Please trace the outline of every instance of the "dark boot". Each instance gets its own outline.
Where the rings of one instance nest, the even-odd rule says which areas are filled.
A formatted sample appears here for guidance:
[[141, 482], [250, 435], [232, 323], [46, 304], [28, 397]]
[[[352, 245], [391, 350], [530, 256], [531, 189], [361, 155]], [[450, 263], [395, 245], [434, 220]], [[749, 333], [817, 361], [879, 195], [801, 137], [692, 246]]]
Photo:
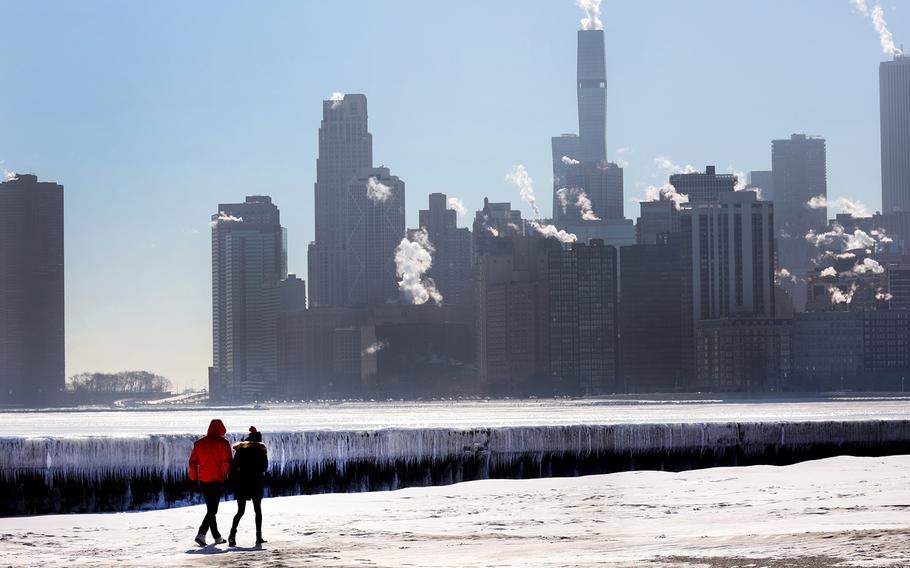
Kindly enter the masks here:
[[267, 542], [267, 541], [263, 539], [261, 533], [257, 533], [256, 542], [256, 546], [259, 546]]
[[236, 527], [234, 527], [230, 532], [228, 539], [228, 543], [230, 547], [236, 547]]

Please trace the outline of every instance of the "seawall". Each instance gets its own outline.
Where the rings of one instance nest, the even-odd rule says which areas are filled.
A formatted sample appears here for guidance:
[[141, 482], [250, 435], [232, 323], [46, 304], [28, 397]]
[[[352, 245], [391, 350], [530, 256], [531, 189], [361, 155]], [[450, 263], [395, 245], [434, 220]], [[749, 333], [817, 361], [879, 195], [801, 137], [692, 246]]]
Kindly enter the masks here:
[[[782, 465], [840, 455], [875, 456], [910, 453], [910, 420], [863, 420], [857, 421], [681, 423], [663, 424], [620, 424], [492, 428], [486, 429], [386, 429], [371, 431], [316, 431], [266, 434], [270, 460], [267, 493], [271, 495], [388, 490], [411, 486], [441, 485], [477, 479], [570, 476], [647, 469], [678, 471], [709, 467], [765, 464]], [[184, 434], [136, 437], [0, 437], [0, 515], [137, 510], [175, 507], [200, 502], [187, 473], [187, 460], [196, 437]]]

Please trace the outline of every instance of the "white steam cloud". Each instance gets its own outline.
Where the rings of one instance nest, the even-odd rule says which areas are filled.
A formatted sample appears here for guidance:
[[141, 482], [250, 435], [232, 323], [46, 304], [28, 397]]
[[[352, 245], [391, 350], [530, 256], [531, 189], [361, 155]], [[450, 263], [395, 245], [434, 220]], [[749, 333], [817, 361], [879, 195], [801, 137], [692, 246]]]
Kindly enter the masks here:
[[889, 301], [893, 299], [893, 295], [891, 293], [882, 291], [880, 288], [876, 293], [875, 299], [879, 301]]
[[830, 296], [831, 304], [850, 304], [857, 289], [857, 285], [854, 281], [851, 285], [849, 289], [845, 291], [835, 286], [831, 287], [827, 290]]
[[230, 222], [243, 222], [242, 217], [238, 217], [224, 213], [225, 212], [219, 212], [218, 217], [210, 222], [210, 226], [214, 227], [215, 226], [221, 223]]
[[363, 351], [362, 355], [370, 355], [375, 354], [384, 349], [390, 345], [388, 341], [383, 340], [375, 342], [370, 345]]
[[457, 197], [448, 197], [448, 207], [456, 212], [458, 216], [464, 216], [467, 211], [461, 199]]
[[843, 197], [839, 197], [830, 201], [823, 195], [818, 195], [809, 199], [806, 204], [810, 209], [818, 209], [828, 207], [832, 207], [840, 210], [850, 215], [855, 218], [866, 218], [871, 216], [870, 212], [862, 202]]
[[875, 237], [871, 236], [864, 231], [857, 229], [852, 233], [846, 232], [842, 226], [838, 224], [834, 224], [831, 230], [819, 233], [811, 229], [805, 236], [806, 240], [818, 248], [836, 248], [842, 252], [858, 249], [865, 249], [874, 247], [877, 242]]
[[561, 229], [557, 229], [554, 225], [544, 224], [537, 220], [532, 220], [528, 224], [540, 234], [546, 238], [554, 238], [562, 243], [572, 243], [577, 240], [577, 236], [573, 233], [569, 233]]
[[775, 271], [775, 282], [779, 284], [784, 281], [790, 281], [796, 284], [800, 279], [794, 275], [786, 268], [781, 267]]
[[432, 299], [439, 306], [442, 302], [443, 298], [437, 289], [433, 280], [424, 276], [432, 265], [432, 254], [435, 250], [429, 240], [426, 230], [422, 228], [401, 240], [396, 248], [394, 258], [396, 266], [396, 272], [400, 280], [398, 284], [400, 292], [409, 304], [421, 305]]
[[835, 277], [837, 276], [837, 272], [835, 268], [830, 266], [825, 268], [820, 272], [819, 276], [822, 278]]
[[369, 177], [366, 187], [368, 199], [375, 203], [383, 203], [389, 200], [392, 194], [392, 188], [380, 182], [376, 176]]
[[697, 173], [698, 171], [694, 166], [690, 165], [681, 166], [673, 162], [672, 159], [666, 156], [661, 156], [654, 159], [655, 166], [671, 174], [677, 174], [681, 173], [684, 174]]
[[851, 3], [857, 11], [872, 22], [874, 28], [879, 35], [880, 42], [883, 52], [889, 55], [894, 56], [902, 55], [902, 51], [895, 45], [892, 34], [888, 28], [888, 24], [884, 16], [884, 12], [880, 4], [875, 4], [870, 10], [865, 0], [851, 0]]
[[562, 156], [560, 161], [564, 164], [569, 165], [576, 165], [580, 164], [580, 161], [572, 158], [568, 156]]
[[531, 207], [534, 213], [535, 218], [540, 218], [540, 211], [534, 194], [533, 181], [530, 177], [526, 169], [523, 165], [518, 165], [506, 176], [506, 180], [513, 184], [518, 188], [521, 199]]
[[688, 203], [689, 199], [687, 195], [678, 193], [675, 187], [668, 183], [660, 187], [652, 186], [648, 186], [645, 190], [645, 199], [649, 201], [661, 201], [668, 200], [673, 202], [676, 209], [679, 209], [683, 203]]
[[602, 0], [577, 0], [577, 5], [584, 10], [586, 15], [580, 22], [583, 30], [603, 30], [603, 25], [600, 16], [600, 5]]
[[338, 92], [333, 92], [329, 100], [332, 101], [331, 109], [335, 109], [339, 107], [342, 103], [344, 98], [344, 93]]
[[564, 214], [566, 212], [570, 197], [575, 197], [574, 205], [579, 209], [580, 213], [581, 219], [587, 221], [596, 221], [601, 219], [594, 213], [592, 203], [585, 191], [579, 188], [564, 188], [557, 190], [556, 195]]
[[868, 273], [877, 274], [882, 274], [884, 270], [880, 263], [873, 259], [866, 257], [861, 263], [857, 263], [853, 268], [853, 272], [857, 274], [864, 274]]

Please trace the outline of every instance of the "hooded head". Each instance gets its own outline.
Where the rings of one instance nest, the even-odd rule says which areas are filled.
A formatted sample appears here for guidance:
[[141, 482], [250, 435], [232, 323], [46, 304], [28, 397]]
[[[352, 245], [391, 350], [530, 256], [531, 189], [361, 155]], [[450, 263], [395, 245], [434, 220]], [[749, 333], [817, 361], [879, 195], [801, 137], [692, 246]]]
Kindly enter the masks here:
[[208, 428], [207, 435], [212, 436], [216, 436], [223, 437], [226, 432], [226, 428], [223, 423], [220, 419], [213, 419], [210, 423]]
[[262, 437], [261, 433], [257, 430], [255, 426], [251, 426], [249, 429], [250, 434], [246, 440], [253, 442], [262, 442]]

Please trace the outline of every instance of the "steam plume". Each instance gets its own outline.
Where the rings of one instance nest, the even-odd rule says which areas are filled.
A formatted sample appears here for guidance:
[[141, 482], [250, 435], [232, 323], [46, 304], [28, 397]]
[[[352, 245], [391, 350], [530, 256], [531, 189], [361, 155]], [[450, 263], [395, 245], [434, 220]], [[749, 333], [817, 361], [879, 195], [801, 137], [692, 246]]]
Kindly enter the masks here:
[[457, 197], [448, 197], [448, 205], [450, 209], [455, 210], [458, 216], [464, 216], [467, 212], [465, 207], [461, 199]]
[[594, 212], [592, 203], [585, 191], [579, 188], [563, 188], [556, 191], [556, 196], [559, 201], [563, 213], [566, 212], [570, 196], [575, 197], [575, 206], [579, 209], [582, 220], [591, 221], [601, 220]]
[[830, 287], [828, 291], [830, 298], [832, 304], [850, 303], [857, 289], [857, 285], [854, 281], [846, 292], [835, 286]]
[[683, 174], [697, 173], [699, 171], [692, 165], [681, 166], [675, 163], [668, 156], [661, 156], [654, 159], [655, 166], [660, 169], [672, 174], [684, 173]]
[[832, 278], [837, 276], [837, 272], [835, 268], [830, 266], [825, 268], [820, 272], [819, 276], [823, 278], [832, 277]]
[[513, 184], [518, 188], [521, 199], [531, 207], [534, 213], [534, 218], [540, 218], [540, 213], [534, 193], [533, 182], [526, 169], [523, 165], [518, 165], [506, 176], [506, 180]]
[[601, 0], [577, 0], [577, 5], [585, 11], [586, 15], [581, 21], [581, 26], [583, 30], [600, 30], [604, 28], [600, 16], [600, 8]]
[[238, 217], [224, 213], [225, 212], [219, 212], [218, 217], [210, 222], [210, 225], [213, 227], [221, 223], [228, 222], [243, 222], [242, 217]]
[[879, 36], [881, 46], [884, 53], [893, 56], [898, 56], [903, 54], [901, 50], [895, 45], [892, 34], [889, 30], [884, 16], [884, 12], [880, 4], [876, 4], [871, 10], [867, 7], [866, 0], [851, 0], [851, 3], [857, 11], [870, 20]]
[[392, 190], [389, 186], [382, 183], [374, 176], [369, 177], [366, 187], [368, 199], [375, 203], [385, 203], [391, 196]]
[[857, 200], [853, 200], [843, 197], [839, 197], [830, 202], [824, 195], [818, 195], [809, 199], [806, 205], [811, 209], [818, 209], [828, 207], [832, 207], [840, 209], [849, 214], [855, 218], [861, 218], [870, 217], [871, 215], [865, 205], [861, 202]]
[[432, 254], [435, 250], [429, 240], [426, 230], [422, 228], [402, 239], [395, 251], [396, 272], [399, 278], [399, 289], [406, 301], [415, 305], [421, 305], [432, 299], [439, 306], [442, 302], [443, 298], [436, 288], [433, 280], [424, 276], [432, 265]]
[[531, 227], [546, 238], [554, 238], [562, 243], [571, 243], [577, 241], [577, 237], [574, 233], [569, 233], [552, 225], [542, 223], [537, 220], [533, 220], [528, 223]]
[[345, 95], [340, 92], [333, 92], [330, 98], [332, 102], [331, 108], [334, 109], [338, 108], [342, 103]]
[[688, 203], [688, 195], [678, 193], [673, 185], [667, 183], [660, 187], [652, 186], [648, 186], [645, 190], [645, 198], [649, 201], [659, 201], [668, 200], [673, 201], [674, 207], [678, 210], [683, 203]]
[[853, 272], [857, 274], [864, 274], [868, 272], [875, 274], [882, 274], [884, 270], [880, 263], [873, 259], [868, 257], [863, 259], [862, 263], [858, 263], [853, 267]]
[[362, 355], [371, 355], [377, 353], [382, 350], [389, 346], [389, 342], [387, 341], [384, 340], [375, 342], [370, 345], [363, 351]]
[[570, 165], [576, 165], [580, 164], [580, 161], [567, 156], [562, 156], [561, 161], [563, 164]]

